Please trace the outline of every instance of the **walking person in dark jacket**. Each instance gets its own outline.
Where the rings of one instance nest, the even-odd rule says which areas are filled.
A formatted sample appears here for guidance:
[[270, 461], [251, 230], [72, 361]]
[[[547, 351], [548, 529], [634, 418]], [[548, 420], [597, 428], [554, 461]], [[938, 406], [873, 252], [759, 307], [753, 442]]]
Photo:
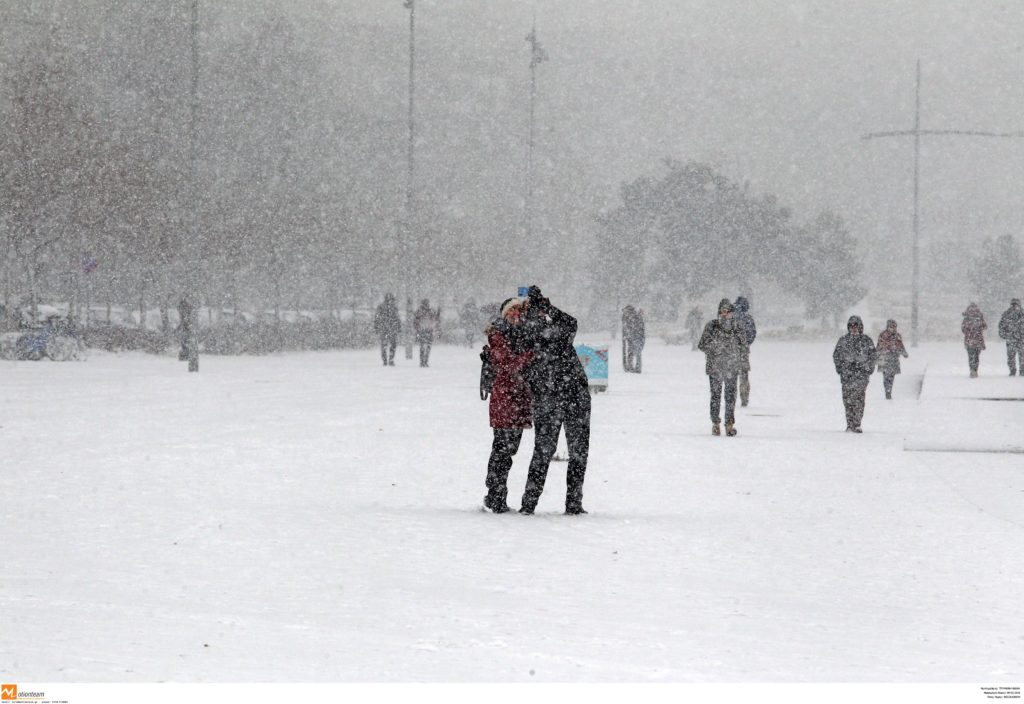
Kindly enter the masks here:
[[751, 369], [750, 358], [750, 348], [756, 337], [757, 331], [755, 321], [749, 311], [750, 306], [747, 298], [740, 296], [735, 300], [735, 322], [744, 340], [745, 345], [742, 351], [738, 379], [739, 393], [741, 402], [741, 406], [745, 407], [749, 405], [750, 388], [749, 373]]
[[490, 424], [493, 430], [493, 439], [485, 483], [487, 490], [484, 506], [495, 513], [504, 513], [510, 510], [507, 504], [507, 479], [522, 438], [523, 429], [531, 427], [532, 411], [532, 395], [523, 375], [523, 369], [534, 357], [533, 349], [528, 349], [521, 329], [527, 306], [526, 302], [517, 298], [509, 298], [501, 304], [501, 317], [486, 327], [490, 360], [495, 373], [490, 395], [489, 410]]
[[552, 305], [536, 285], [529, 288], [527, 321], [524, 327], [528, 342], [536, 355], [526, 371], [526, 378], [532, 392], [535, 435], [535, 446], [519, 513], [530, 515], [534, 512], [544, 487], [550, 462], [556, 450], [560, 431], [564, 426], [569, 455], [565, 512], [571, 515], [586, 514], [582, 504], [583, 487], [589, 452], [591, 401], [587, 377], [573, 344], [577, 328], [577, 319]]
[[440, 310], [431, 310], [428, 299], [422, 299], [421, 303], [414, 316], [413, 324], [416, 340], [419, 346], [420, 367], [429, 367], [429, 358], [435, 333], [440, 330]]
[[988, 328], [981, 309], [972, 301], [963, 314], [961, 329], [964, 336], [964, 346], [967, 351], [971, 378], [977, 378], [980, 359], [980, 352], [985, 349], [984, 331]]
[[188, 372], [198, 372], [198, 311], [193, 303], [190, 295], [187, 294], [180, 299], [178, 306], [179, 320], [179, 334], [182, 347], [179, 353], [179, 361], [188, 361]]
[[625, 372], [641, 373], [642, 365], [642, 353], [646, 337], [642, 310], [636, 309], [632, 305], [628, 305], [624, 308], [622, 317], [623, 345], [623, 361]]
[[1024, 376], [1024, 310], [1022, 310], [1020, 298], [1013, 298], [1009, 307], [1001, 317], [998, 330], [1000, 337], [1006, 341], [1007, 351], [1007, 360], [1010, 376], [1016, 376], [1019, 367], [1022, 376]]
[[864, 327], [861, 318], [855, 315], [849, 318], [847, 326], [848, 333], [838, 340], [833, 355], [833, 359], [836, 371], [840, 378], [847, 423], [847, 432], [862, 433], [861, 424], [865, 407], [866, 389], [876, 364], [876, 348], [870, 337], [864, 334]]
[[901, 336], [897, 331], [897, 324], [895, 320], [889, 319], [886, 324], [886, 328], [879, 336], [876, 347], [878, 362], [878, 371], [882, 373], [886, 400], [891, 400], [892, 391], [895, 375], [901, 373], [900, 357], [909, 358]]
[[389, 292], [385, 297], [383, 303], [379, 305], [375, 313], [373, 325], [375, 333], [379, 336], [380, 340], [382, 362], [384, 366], [394, 366], [394, 358], [400, 331], [402, 326], [394, 296]]
[[721, 400], [724, 389], [726, 436], [737, 436], [735, 425], [735, 407], [737, 387], [737, 380], [745, 350], [745, 339], [733, 317], [735, 309], [732, 303], [727, 299], [722, 299], [718, 307], [718, 318], [708, 322], [704, 329], [697, 347], [706, 354], [706, 373], [709, 377], [711, 397], [710, 404], [710, 412], [712, 423], [712, 434], [717, 436], [721, 434]]
[[701, 311], [698, 307], [694, 307], [688, 314], [685, 323], [690, 338], [693, 352], [697, 350], [700, 337], [702, 332], [703, 318]]

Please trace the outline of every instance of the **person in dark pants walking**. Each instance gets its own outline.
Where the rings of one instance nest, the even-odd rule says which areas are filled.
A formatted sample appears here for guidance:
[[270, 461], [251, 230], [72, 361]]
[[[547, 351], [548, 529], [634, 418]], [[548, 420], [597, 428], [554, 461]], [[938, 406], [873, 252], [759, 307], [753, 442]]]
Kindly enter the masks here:
[[750, 389], [749, 373], [751, 369], [750, 358], [750, 348], [756, 337], [757, 331], [754, 319], [749, 312], [750, 304], [746, 297], [738, 296], [735, 302], [735, 320], [743, 338], [744, 344], [741, 354], [738, 382], [741, 406], [745, 407], [749, 405]]
[[897, 331], [897, 324], [895, 320], [889, 318], [885, 329], [879, 336], [876, 347], [876, 351], [878, 358], [878, 371], [883, 374], [883, 381], [886, 399], [891, 401], [892, 391], [895, 375], [901, 373], [900, 357], [909, 357], [901, 336]]
[[712, 434], [716, 436], [721, 435], [721, 402], [724, 389], [726, 436], [737, 436], [735, 425], [735, 406], [737, 387], [737, 380], [745, 345], [743, 336], [733, 317], [735, 309], [732, 303], [727, 299], [722, 299], [718, 307], [718, 317], [706, 324], [698, 344], [698, 349], [706, 354], [706, 373], [709, 378], [711, 396], [710, 403], [710, 412], [712, 423]]
[[179, 334], [182, 347], [179, 353], [179, 361], [188, 361], [188, 372], [198, 372], [198, 311], [193, 303], [190, 295], [187, 294], [180, 299], [178, 306], [179, 320]]
[[519, 513], [528, 514], [534, 513], [545, 483], [550, 462], [556, 450], [560, 430], [564, 427], [569, 452], [565, 513], [571, 515], [586, 514], [582, 504], [583, 488], [589, 452], [591, 401], [587, 376], [572, 344], [578, 327], [576, 319], [553, 305], [535, 285], [529, 288], [527, 320], [525, 327], [526, 340], [536, 355], [526, 370], [526, 378], [533, 396], [535, 445]]
[[429, 367], [429, 358], [435, 333], [440, 327], [440, 310], [431, 310], [428, 299], [422, 299], [421, 303], [415, 314], [413, 323], [416, 340], [419, 346], [420, 367]]
[[972, 301], [963, 314], [963, 320], [961, 326], [961, 330], [964, 336], [964, 344], [967, 351], [971, 378], [977, 378], [980, 359], [980, 352], [985, 349], [984, 331], [988, 328], [981, 309]]
[[1020, 298], [1013, 298], [1010, 305], [1001, 317], [998, 330], [1000, 337], [1006, 341], [1007, 353], [1007, 360], [1010, 376], [1016, 376], [1019, 367], [1022, 376], [1024, 376], [1024, 310], [1022, 310]]
[[380, 340], [382, 362], [384, 366], [394, 366], [394, 358], [400, 331], [402, 326], [394, 296], [389, 292], [385, 297], [384, 302], [377, 308], [374, 318], [374, 329]]
[[528, 385], [522, 375], [522, 369], [533, 359], [534, 351], [525, 349], [525, 340], [522, 334], [522, 323], [526, 309], [526, 302], [516, 298], [509, 298], [501, 304], [501, 317], [487, 326], [487, 332], [490, 360], [495, 373], [490, 395], [489, 410], [490, 424], [493, 430], [493, 439], [485, 483], [487, 490], [483, 505], [495, 513], [504, 513], [510, 510], [507, 504], [507, 478], [522, 438], [523, 430], [532, 426], [532, 396]]
[[874, 371], [877, 357], [875, 346], [870, 337], [864, 334], [863, 322], [859, 316], [851, 316], [848, 321], [846, 334], [838, 340], [833, 355], [834, 366], [840, 377], [847, 424], [847, 432], [862, 433], [861, 426], [865, 405], [866, 391], [871, 375]]
[[646, 338], [645, 327], [642, 310], [637, 309], [628, 304], [624, 309], [622, 314], [623, 352], [623, 363], [625, 372], [641, 373], [642, 367], [642, 353]]

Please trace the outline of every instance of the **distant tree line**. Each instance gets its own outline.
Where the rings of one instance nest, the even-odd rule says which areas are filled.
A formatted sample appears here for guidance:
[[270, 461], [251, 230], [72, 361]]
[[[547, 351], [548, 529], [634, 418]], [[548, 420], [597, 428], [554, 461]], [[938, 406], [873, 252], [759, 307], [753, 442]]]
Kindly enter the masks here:
[[736, 184], [707, 164], [667, 160], [661, 177], [645, 176], [622, 186], [620, 206], [598, 217], [592, 272], [610, 293], [605, 302], [649, 301], [658, 317], [674, 320], [683, 297], [694, 298], [716, 289], [748, 293], [760, 282], [770, 281], [791, 292], [804, 303], [806, 316], [836, 322], [837, 316], [864, 297], [863, 266], [854, 239], [839, 216], [826, 211], [800, 222], [771, 195], [755, 195], [744, 185]]

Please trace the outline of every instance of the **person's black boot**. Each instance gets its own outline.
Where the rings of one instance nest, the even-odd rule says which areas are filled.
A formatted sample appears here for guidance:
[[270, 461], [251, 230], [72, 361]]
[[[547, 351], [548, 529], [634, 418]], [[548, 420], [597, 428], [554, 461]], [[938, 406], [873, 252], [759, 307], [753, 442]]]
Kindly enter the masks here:
[[524, 515], [533, 515], [535, 507], [525, 504], [521, 506], [518, 512]]
[[566, 515], [584, 515], [589, 513], [580, 505], [571, 505], [567, 506], [565, 511]]

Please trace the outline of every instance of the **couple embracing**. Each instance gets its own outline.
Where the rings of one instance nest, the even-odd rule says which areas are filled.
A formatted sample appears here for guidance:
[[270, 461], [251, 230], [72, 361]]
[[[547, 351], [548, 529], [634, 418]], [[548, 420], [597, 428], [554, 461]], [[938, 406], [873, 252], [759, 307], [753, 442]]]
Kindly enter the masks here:
[[572, 344], [578, 327], [576, 319], [553, 305], [536, 286], [530, 286], [527, 298], [509, 298], [501, 304], [499, 317], [486, 327], [491, 360], [495, 373], [489, 408], [490, 424], [493, 430], [493, 441], [487, 469], [485, 507], [496, 513], [507, 513], [507, 479], [524, 430], [532, 426], [535, 430], [535, 445], [519, 512], [528, 515], [534, 513], [544, 486], [550, 462], [556, 450], [560, 430], [564, 425], [569, 454], [565, 511], [569, 515], [585, 514], [582, 504], [582, 492], [589, 448], [591, 401], [586, 374]]

